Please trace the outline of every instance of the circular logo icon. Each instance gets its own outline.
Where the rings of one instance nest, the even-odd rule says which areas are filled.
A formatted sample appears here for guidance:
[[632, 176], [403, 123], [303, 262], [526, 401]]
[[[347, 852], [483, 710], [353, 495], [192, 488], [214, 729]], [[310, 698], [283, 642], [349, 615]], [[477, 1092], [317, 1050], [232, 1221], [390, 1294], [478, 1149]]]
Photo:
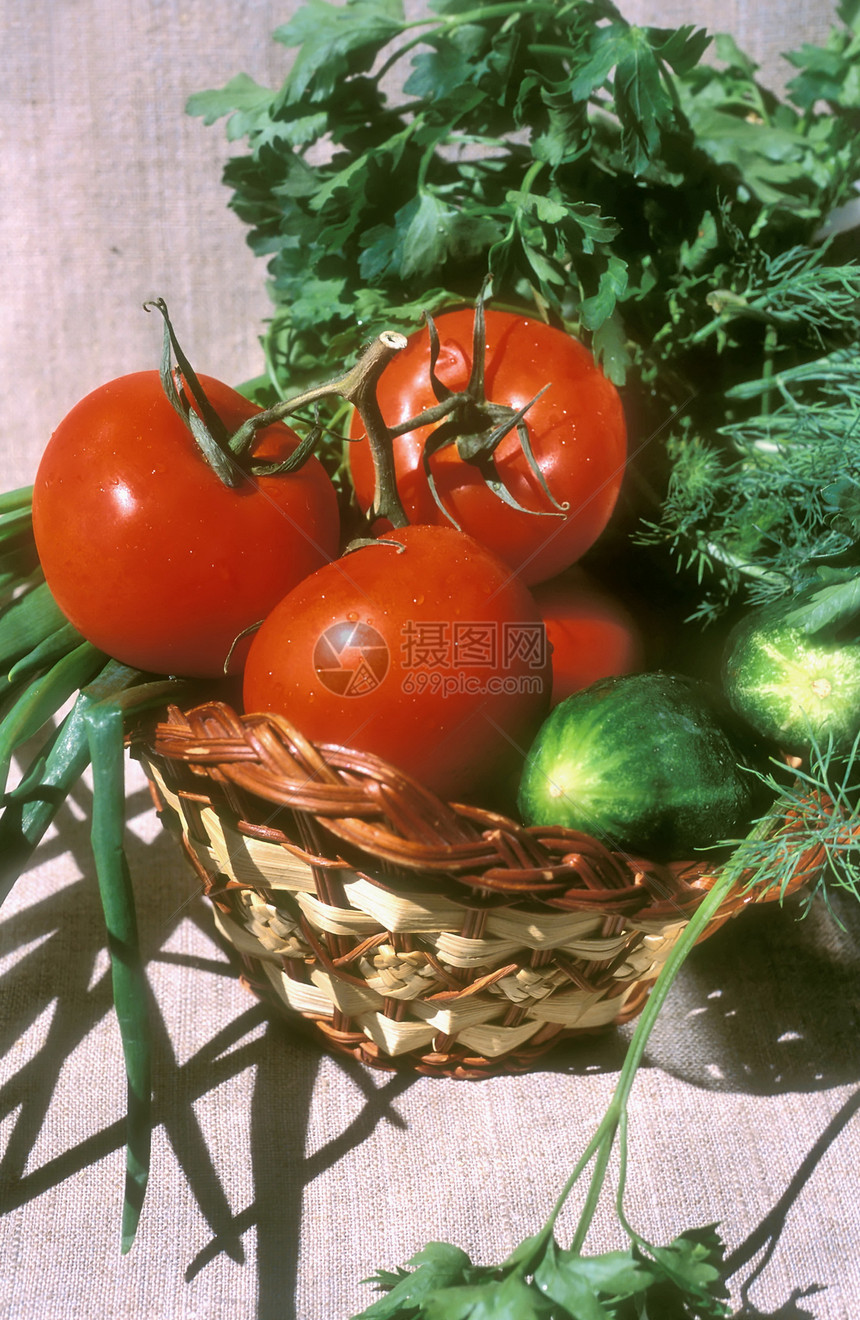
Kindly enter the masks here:
[[389, 664], [389, 652], [385, 640], [372, 626], [356, 621], [344, 620], [330, 626], [321, 634], [314, 648], [313, 659], [314, 668], [323, 685], [338, 696], [357, 697], [367, 695], [376, 689], [385, 677]]

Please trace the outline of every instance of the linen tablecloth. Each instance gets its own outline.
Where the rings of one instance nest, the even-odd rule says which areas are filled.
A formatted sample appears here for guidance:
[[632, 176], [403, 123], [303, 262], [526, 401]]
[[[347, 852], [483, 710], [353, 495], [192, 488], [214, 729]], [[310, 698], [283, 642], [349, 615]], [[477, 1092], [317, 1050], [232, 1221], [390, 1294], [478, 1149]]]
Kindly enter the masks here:
[[[153, 1179], [131, 1254], [120, 1255], [125, 1083], [88, 836], [91, 790], [82, 782], [0, 913], [0, 1315], [6, 1320], [63, 1320], [70, 1314], [128, 1320], [343, 1320], [374, 1298], [364, 1279], [379, 1267], [394, 1268], [433, 1238], [455, 1242], [482, 1262], [498, 1261], [541, 1223], [607, 1105], [630, 1028], [560, 1048], [529, 1075], [463, 1082], [377, 1073], [332, 1057], [262, 1009], [242, 988], [179, 851], [155, 821], [140, 770], [128, 770], [129, 857], [140, 907], [156, 1036]], [[281, 81], [289, 55], [270, 34], [296, 10], [295, 0], [138, 0], [5, 0], [1, 67], [0, 479], [4, 489], [29, 482], [52, 429], [80, 396], [116, 374], [157, 365], [162, 327], [141, 305], [162, 294], [195, 364], [211, 374], [240, 382], [261, 370], [258, 336], [269, 308], [262, 266], [250, 253], [219, 177], [229, 149], [222, 132], [184, 114], [185, 99], [245, 71], [264, 84]], [[665, 1242], [686, 1226], [719, 1221], [730, 1251], [736, 1314], [788, 1320], [856, 1320], [860, 1312], [860, 1052], [857, 1048], [860, 924], [849, 900], [800, 918], [800, 902], [748, 912], [698, 948], [669, 999], [632, 1096], [628, 1214], [646, 1238]], [[787, 75], [779, 52], [825, 34], [834, 10], [822, 0], [627, 1], [625, 15], [649, 23], [693, 22], [733, 33], [776, 85]], [[595, 1221], [591, 1250], [621, 1244], [608, 1205]]]

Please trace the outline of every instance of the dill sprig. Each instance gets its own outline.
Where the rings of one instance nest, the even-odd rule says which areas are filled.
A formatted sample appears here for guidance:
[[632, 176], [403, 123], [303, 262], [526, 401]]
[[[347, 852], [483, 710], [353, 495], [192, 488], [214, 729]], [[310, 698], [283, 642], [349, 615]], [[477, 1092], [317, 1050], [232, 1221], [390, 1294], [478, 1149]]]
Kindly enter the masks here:
[[768, 882], [783, 895], [799, 877], [815, 870], [815, 878], [800, 891], [804, 915], [818, 898], [824, 902], [838, 923], [839, 919], [829, 902], [834, 893], [843, 891], [860, 900], [860, 735], [846, 755], [835, 752], [831, 742], [823, 744], [811, 739], [811, 749], [803, 766], [776, 765], [771, 773], [760, 775], [773, 799], [765, 816], [744, 840], [738, 842], [731, 863], [741, 872], [749, 872], [749, 887]]
[[[808, 565], [848, 552], [854, 540], [819, 489], [838, 480], [837, 433], [847, 435], [853, 463], [855, 389], [842, 401], [826, 392], [829, 356], [859, 342], [860, 269], [839, 255], [839, 238], [823, 242], [860, 177], [860, 114], [856, 102], [860, 17], [857, 0], [841, 0], [826, 44], [788, 53], [792, 76], [780, 95], [762, 83], [757, 66], [731, 39], [688, 24], [673, 30], [630, 23], [611, 0], [476, 4], [471, 0], [431, 0], [420, 18], [407, 15], [401, 0], [307, 1], [273, 37], [296, 54], [280, 86], [264, 88], [245, 75], [191, 97], [187, 109], [210, 123], [223, 117], [235, 150], [223, 174], [252, 249], [265, 260], [274, 307], [262, 346], [275, 394], [329, 378], [381, 328], [415, 329], [424, 312], [475, 299], [489, 273], [495, 301], [553, 322], [589, 343], [611, 379], [627, 388], [636, 456], [628, 486], [642, 545], [670, 546], [699, 617], [710, 617], [751, 584], [753, 598], [791, 591]], [[781, 400], [775, 381], [797, 367], [813, 369], [801, 391]], [[751, 380], [767, 382], [759, 399], [737, 392]]]
[[[639, 536], [644, 544], [667, 543], [682, 569], [707, 586], [693, 617], [711, 618], [742, 588], [750, 604], [760, 604], [799, 591], [827, 565], [860, 567], [860, 349], [844, 348], [733, 387], [726, 393], [729, 405], [748, 403], [752, 409], [745, 415], [703, 433], [692, 418], [683, 418], [667, 443], [671, 472], [659, 520], [646, 524]], [[838, 273], [847, 281], [849, 273], [860, 298], [860, 269]]]

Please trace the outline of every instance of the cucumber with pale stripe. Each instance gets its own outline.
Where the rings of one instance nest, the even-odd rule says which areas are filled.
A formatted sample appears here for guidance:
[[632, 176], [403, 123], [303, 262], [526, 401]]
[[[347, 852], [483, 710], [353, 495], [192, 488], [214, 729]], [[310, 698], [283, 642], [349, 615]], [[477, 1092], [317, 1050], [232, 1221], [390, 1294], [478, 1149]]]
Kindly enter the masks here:
[[526, 758], [519, 791], [519, 811], [527, 825], [562, 825], [596, 837], [612, 848], [655, 860], [679, 860], [745, 834], [754, 816], [761, 780], [751, 771], [756, 752], [719, 692], [711, 685], [676, 673], [650, 672], [601, 680], [562, 701], [545, 720]]
[[829, 629], [810, 632], [790, 622], [797, 603], [789, 601], [753, 613], [739, 623], [728, 638], [723, 661], [723, 687], [733, 708], [760, 734], [787, 752], [803, 755], [813, 746], [846, 752], [860, 732], [860, 642], [855, 635], [846, 637]]

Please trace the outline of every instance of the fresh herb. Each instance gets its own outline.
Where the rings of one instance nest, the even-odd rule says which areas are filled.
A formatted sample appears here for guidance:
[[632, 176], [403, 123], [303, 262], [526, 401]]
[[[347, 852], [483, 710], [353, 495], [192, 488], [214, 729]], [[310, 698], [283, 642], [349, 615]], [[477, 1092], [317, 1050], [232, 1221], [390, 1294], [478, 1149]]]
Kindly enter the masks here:
[[666, 444], [672, 468], [659, 520], [640, 529], [642, 544], [667, 543], [701, 583], [717, 582], [704, 593], [695, 614], [711, 618], [745, 582], [750, 604], [762, 604], [795, 593], [828, 576], [860, 577], [860, 353], [852, 348], [842, 348], [810, 362], [729, 389], [726, 401], [748, 400], [753, 408], [744, 418], [714, 427], [708, 442], [689, 419], [682, 419]]
[[[814, 893], [845, 887], [857, 896], [857, 746], [848, 760], [834, 758], [828, 749], [815, 749], [808, 771], [790, 777], [777, 767], [766, 779], [773, 798], [767, 812], [736, 847], [709, 892], [683, 930], [661, 970], [632, 1035], [611, 1101], [542, 1228], [524, 1241], [500, 1265], [476, 1266], [459, 1247], [432, 1242], [409, 1261], [410, 1269], [382, 1270], [369, 1281], [386, 1294], [354, 1320], [555, 1320], [696, 1320], [717, 1320], [730, 1314], [724, 1247], [715, 1224], [685, 1231], [664, 1247], [649, 1243], [633, 1228], [624, 1209], [628, 1102], [651, 1030], [686, 959], [733, 887], [769, 886], [783, 891], [793, 883], [812, 852], [824, 851], [828, 864]], [[616, 1217], [630, 1240], [629, 1249], [588, 1256], [582, 1251], [604, 1190], [611, 1157], [617, 1147], [619, 1166], [615, 1200]], [[561, 1248], [555, 1236], [556, 1222], [569, 1197], [591, 1166], [583, 1207], [569, 1248]]]
[[[698, 612], [709, 616], [748, 581], [765, 598], [805, 587], [797, 622], [810, 630], [857, 620], [860, 517], [856, 343], [860, 322], [860, 269], [821, 235], [836, 230], [835, 212], [852, 197], [860, 167], [860, 0], [842, 0], [828, 42], [787, 56], [796, 71], [782, 97], [759, 84], [756, 67], [728, 36], [712, 39], [692, 25], [673, 30], [630, 25], [610, 0], [437, 0], [423, 19], [406, 20], [400, 0], [309, 1], [274, 37], [297, 55], [280, 89], [262, 88], [245, 75], [191, 98], [188, 109], [210, 123], [226, 115], [228, 137], [247, 146], [224, 174], [252, 247], [268, 264], [274, 312], [263, 342], [267, 373], [246, 392], [268, 403], [333, 378], [380, 331], [413, 329], [427, 311], [475, 299], [489, 276], [495, 300], [551, 321], [588, 341], [615, 382], [626, 382], [634, 425], [634, 488], [657, 493], [639, 539], [668, 549], [704, 586]], [[719, 903], [746, 870], [782, 885], [814, 843], [829, 861], [824, 884], [856, 888], [856, 753], [846, 764], [821, 753], [787, 788], [774, 776], [774, 811], [736, 852], [676, 943], [639, 1020], [610, 1106], [543, 1228], [499, 1266], [477, 1267], [457, 1247], [432, 1243], [404, 1269], [375, 1276], [383, 1295], [364, 1314], [377, 1320], [555, 1317], [588, 1320], [726, 1316], [723, 1249], [714, 1226], [681, 1234], [668, 1246], [649, 1245], [628, 1222], [623, 1208], [627, 1102], [647, 1038], [676, 974]], [[127, 708], [163, 702], [176, 685], [139, 675], [92, 651], [58, 613], [44, 585], [32, 537], [29, 490], [0, 496], [0, 762], [5, 770], [38, 730], [44, 741], [3, 799], [0, 832], [0, 899], [23, 871], [64, 795], [93, 756], [99, 797], [93, 842], [114, 967], [115, 996], [131, 1090], [124, 1247], [134, 1235], [148, 1171], [148, 1045], [131, 889], [122, 859], [121, 746]], [[616, 1212], [630, 1240], [629, 1250], [588, 1257], [582, 1251], [615, 1149], [621, 1156]], [[573, 1244], [559, 1247], [554, 1227], [571, 1189], [594, 1164]], [[53, 718], [80, 683], [84, 684], [58, 728]], [[789, 808], [795, 829], [784, 833], [773, 822]]]
[[637, 1247], [590, 1257], [560, 1248], [553, 1238], [526, 1244], [499, 1267], [476, 1267], [461, 1249], [443, 1242], [430, 1243], [409, 1261], [410, 1270], [382, 1271], [369, 1281], [388, 1294], [368, 1307], [355, 1320], [539, 1320], [632, 1320], [654, 1314], [664, 1320], [720, 1320], [730, 1314], [723, 1301], [710, 1291], [719, 1279], [724, 1250], [715, 1228], [684, 1233], [667, 1246], [646, 1252]]
[[[860, 176], [860, 0], [843, 0], [826, 44], [791, 52], [788, 88], [780, 95], [760, 84], [757, 67], [730, 39], [688, 25], [674, 30], [631, 25], [609, 0], [491, 4], [436, 0], [424, 18], [406, 20], [400, 0], [311, 1], [273, 35], [296, 56], [282, 86], [268, 90], [241, 73], [222, 89], [192, 95], [187, 109], [210, 123], [226, 115], [228, 138], [245, 146], [226, 166], [224, 178], [253, 249], [267, 261], [274, 308], [263, 342], [271, 386], [281, 396], [307, 378], [322, 379], [380, 328], [412, 329], [424, 311], [474, 298], [490, 274], [494, 301], [550, 320], [589, 342], [616, 383], [626, 382], [636, 452], [627, 489], [639, 492], [640, 546], [668, 550], [699, 593], [697, 613], [708, 618], [748, 584], [754, 598], [793, 591], [810, 563], [855, 549], [857, 536], [830, 507], [840, 473], [856, 482], [856, 384], [844, 395], [860, 326], [860, 268], [821, 239]], [[838, 446], [847, 443], [847, 461], [838, 469]]]
[[127, 1252], [134, 1239], [149, 1171], [151, 1106], [145, 976], [137, 937], [134, 898], [123, 852], [124, 778], [122, 767], [124, 721], [128, 711], [166, 702], [184, 689], [177, 680], [148, 677], [98, 652], [67, 622], [52, 597], [39, 564], [32, 528], [31, 487], [0, 495], [0, 767], [4, 786], [0, 798], [0, 904], [25, 870], [58, 809], [92, 761], [94, 771], [93, 850], [112, 966], [114, 996], [129, 1085], [127, 1117], [127, 1178], [123, 1209], [122, 1249]]
[[860, 736], [847, 755], [836, 754], [831, 744], [813, 744], [806, 764], [788, 771], [780, 766], [764, 778], [766, 789], [774, 796], [769, 818], [780, 816], [784, 824], [779, 829], [754, 832], [743, 844], [743, 859], [752, 872], [777, 876], [782, 893], [796, 881], [809, 856], [816, 856], [822, 864], [814, 882], [802, 890], [802, 911], [806, 914], [817, 899], [829, 906], [833, 893], [844, 891], [860, 901]]

